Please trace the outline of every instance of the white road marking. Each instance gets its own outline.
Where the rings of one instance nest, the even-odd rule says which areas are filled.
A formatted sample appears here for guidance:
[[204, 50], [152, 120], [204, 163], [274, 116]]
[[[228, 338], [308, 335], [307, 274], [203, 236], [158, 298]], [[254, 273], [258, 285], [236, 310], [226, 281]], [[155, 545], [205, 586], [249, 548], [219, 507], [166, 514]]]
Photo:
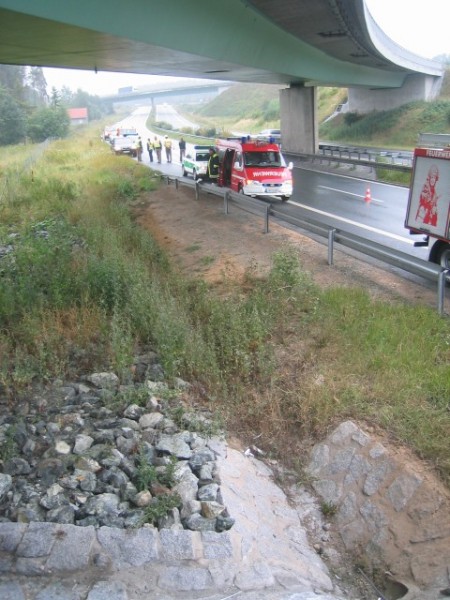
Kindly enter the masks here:
[[[365, 193], [364, 195], [353, 193], [330, 187], [320, 185], [319, 188], [325, 189], [331, 191], [342, 193], [347, 195], [365, 199]], [[371, 203], [372, 203], [380, 205], [384, 203], [382, 200], [376, 199], [372, 197], [371, 198]], [[370, 189], [370, 186], [367, 187]]]
[[384, 236], [412, 245], [414, 245], [414, 240], [400, 236], [396, 234], [391, 233], [369, 226], [363, 224], [352, 220], [337, 216], [333, 214], [323, 211], [319, 209], [313, 208], [303, 204], [290, 200], [289, 203], [324, 216], [326, 216], [355, 226], [378, 234]]

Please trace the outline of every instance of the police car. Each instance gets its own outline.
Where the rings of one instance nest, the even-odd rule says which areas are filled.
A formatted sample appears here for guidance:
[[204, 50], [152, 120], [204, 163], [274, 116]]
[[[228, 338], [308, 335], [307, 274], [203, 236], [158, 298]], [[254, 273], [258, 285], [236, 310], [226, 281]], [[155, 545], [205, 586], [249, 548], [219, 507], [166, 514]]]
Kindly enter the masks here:
[[195, 145], [188, 148], [182, 163], [182, 172], [183, 176], [191, 175], [195, 181], [200, 176], [201, 176], [206, 174], [209, 157], [209, 150], [210, 146], [202, 145]]

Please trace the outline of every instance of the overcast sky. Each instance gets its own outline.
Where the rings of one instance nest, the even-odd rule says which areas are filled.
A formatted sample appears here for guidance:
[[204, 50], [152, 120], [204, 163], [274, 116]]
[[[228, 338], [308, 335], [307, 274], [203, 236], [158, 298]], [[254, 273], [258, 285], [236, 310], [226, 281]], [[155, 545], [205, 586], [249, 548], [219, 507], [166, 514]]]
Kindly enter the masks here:
[[[450, 37], [449, 32], [450, 0], [366, 0], [367, 5], [373, 17], [389, 37], [406, 49], [427, 58], [432, 58], [441, 54], [450, 54]], [[59, 89], [64, 85], [75, 91], [80, 88], [94, 95], [105, 95], [117, 93], [118, 88], [128, 86], [138, 87], [148, 85], [159, 81], [164, 82], [176, 81], [176, 78], [101, 72], [97, 73], [77, 70], [57, 69], [46, 68], [44, 71], [50, 92], [52, 87]]]
[[370, 13], [387, 35], [402, 47], [426, 58], [432, 58], [441, 54], [450, 54], [450, 37], [449, 33], [450, 5], [450, 0], [366, 0]]

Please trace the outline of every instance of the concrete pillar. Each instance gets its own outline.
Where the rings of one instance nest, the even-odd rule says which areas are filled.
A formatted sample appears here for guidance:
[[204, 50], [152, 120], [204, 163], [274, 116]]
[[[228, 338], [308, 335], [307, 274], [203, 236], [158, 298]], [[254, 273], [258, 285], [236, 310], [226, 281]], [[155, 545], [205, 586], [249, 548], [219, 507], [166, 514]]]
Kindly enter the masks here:
[[317, 101], [317, 92], [315, 87], [293, 86], [289, 88], [280, 90], [280, 115], [282, 146], [284, 152], [315, 154], [318, 150], [318, 126], [316, 113]]
[[417, 74], [408, 75], [405, 79], [405, 81], [401, 88], [385, 89], [348, 88], [348, 111], [364, 114], [374, 111], [390, 110], [414, 100], [430, 101], [435, 99], [438, 95], [442, 84], [443, 78], [429, 75]]

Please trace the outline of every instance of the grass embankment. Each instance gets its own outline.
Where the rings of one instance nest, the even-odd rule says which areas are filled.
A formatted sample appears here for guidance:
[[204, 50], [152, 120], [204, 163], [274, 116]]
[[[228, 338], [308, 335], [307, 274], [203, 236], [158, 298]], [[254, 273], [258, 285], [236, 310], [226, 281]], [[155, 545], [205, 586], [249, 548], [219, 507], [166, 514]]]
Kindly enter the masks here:
[[[177, 271], [149, 234], [135, 225], [130, 211], [135, 202], [145, 202], [160, 183], [146, 167], [126, 157], [114, 157], [95, 131], [89, 129], [70, 140], [54, 142], [33, 167], [33, 180], [28, 170], [7, 181], [0, 205], [0, 247], [12, 247], [0, 260], [0, 391], [13, 402], [17, 393], [37, 380], [44, 381], [57, 377], [74, 378], [95, 370], [113, 369], [125, 384], [130, 381], [132, 357], [150, 346], [157, 351], [168, 377], [182, 376], [207, 392], [201, 395], [231, 431], [290, 463], [301, 462], [301, 440], [325, 433], [332, 424], [349, 417], [380, 426], [434, 464], [445, 480], [450, 483], [450, 322], [431, 309], [372, 301], [363, 289], [318, 289], [301, 267], [292, 248], [285, 248], [275, 255], [271, 272], [263, 281], [249, 272], [243, 286], [230, 280], [220, 295], [201, 281], [189, 279]], [[136, 390], [136, 403], [143, 400], [142, 390]], [[4, 148], [0, 162], [11, 152]]]

